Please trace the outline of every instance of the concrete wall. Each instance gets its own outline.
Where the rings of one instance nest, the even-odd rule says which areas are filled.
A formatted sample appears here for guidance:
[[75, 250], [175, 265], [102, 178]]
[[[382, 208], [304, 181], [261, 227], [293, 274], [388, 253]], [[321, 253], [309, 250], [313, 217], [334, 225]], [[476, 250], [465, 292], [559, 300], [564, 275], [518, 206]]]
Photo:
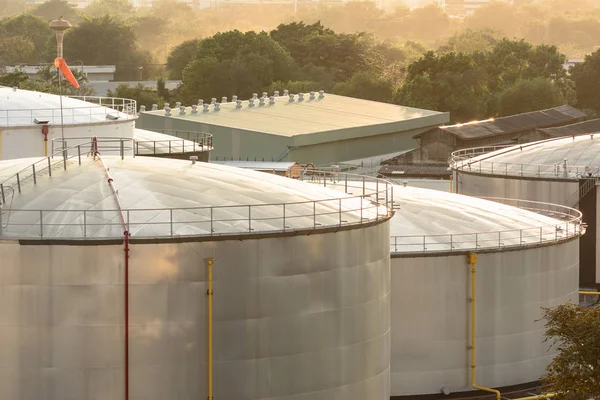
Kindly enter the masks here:
[[[132, 244], [130, 254], [130, 400], [195, 400], [207, 397], [207, 342], [206, 257], [214, 257], [214, 398], [224, 400], [266, 399], [321, 400], [389, 400], [390, 324], [390, 287], [389, 222], [368, 227], [332, 233], [244, 240], [190, 243]], [[123, 245], [86, 246], [48, 245], [23, 246], [16, 242], [5, 241], [0, 244], [0, 363], [0, 399], [5, 400], [85, 400], [122, 399], [124, 390], [123, 325]]]
[[[33, 127], [11, 127], [3, 128], [0, 132], [0, 159], [4, 160], [27, 157], [44, 157], [44, 136], [42, 133], [42, 126], [35, 126]], [[67, 139], [77, 137], [82, 137], [87, 138], [82, 142], [89, 142], [89, 138], [96, 136], [100, 138], [105, 137], [114, 137], [133, 138], [135, 125], [135, 121], [131, 120], [126, 121], [106, 122], [99, 124], [92, 124], [72, 125], [64, 126], [64, 137]], [[62, 136], [61, 126], [50, 126], [48, 137], [48, 153], [50, 154], [52, 150], [52, 139], [60, 139]], [[74, 145], [83, 141], [72, 140], [67, 142], [68, 147]]]
[[[477, 384], [492, 387], [499, 387], [534, 381], [540, 378], [555, 351], [548, 351], [549, 344], [544, 342], [544, 322], [539, 320], [542, 314], [541, 307], [552, 307], [570, 301], [576, 302], [578, 297], [578, 239], [560, 244], [516, 251], [479, 254], [477, 266], [476, 328], [477, 336], [476, 359]], [[391, 392], [393, 396], [440, 393], [440, 388], [445, 385], [453, 392], [470, 390], [470, 271], [465, 254], [452, 256], [392, 258], [392, 331]]]

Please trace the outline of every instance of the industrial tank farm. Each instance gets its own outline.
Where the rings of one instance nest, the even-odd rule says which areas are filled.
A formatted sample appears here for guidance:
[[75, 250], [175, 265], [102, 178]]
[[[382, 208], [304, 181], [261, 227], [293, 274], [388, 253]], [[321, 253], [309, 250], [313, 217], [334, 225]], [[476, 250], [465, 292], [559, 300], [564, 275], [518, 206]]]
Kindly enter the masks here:
[[[4, 343], [0, 351], [0, 398], [4, 400], [122, 399], [194, 399], [211, 397], [230, 400], [258, 399], [383, 400], [389, 399], [390, 311], [389, 209], [382, 203], [271, 175], [212, 164], [141, 157], [85, 157], [70, 149], [67, 160], [60, 157], [0, 162], [1, 193], [0, 268], [0, 336]], [[387, 187], [382, 184], [378, 199], [388, 199]]]
[[[578, 243], [582, 230], [579, 212], [570, 208], [524, 201], [499, 200], [508, 204], [498, 204], [490, 201], [431, 190], [394, 186], [395, 214], [391, 226], [392, 298], [392, 328], [391, 395], [396, 396], [437, 393], [444, 389], [454, 392], [472, 390], [471, 365], [475, 365], [476, 384], [487, 387], [501, 387], [536, 381], [542, 376], [553, 355], [544, 341], [544, 327], [541, 318], [541, 307], [552, 307], [578, 298]], [[471, 336], [475, 334], [475, 363], [471, 362]], [[476, 296], [470, 291], [476, 274]], [[470, 329], [471, 321], [475, 321], [475, 332]], [[475, 255], [469, 263], [469, 253]], [[475, 312], [470, 308], [476, 304]]]

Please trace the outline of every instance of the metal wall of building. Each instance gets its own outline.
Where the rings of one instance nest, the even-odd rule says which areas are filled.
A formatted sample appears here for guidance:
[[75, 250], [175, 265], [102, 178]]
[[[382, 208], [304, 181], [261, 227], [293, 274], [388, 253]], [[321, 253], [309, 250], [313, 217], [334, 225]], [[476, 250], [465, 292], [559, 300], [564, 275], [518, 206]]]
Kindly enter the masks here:
[[[541, 307], [551, 307], [570, 301], [576, 302], [578, 290], [578, 239], [563, 243], [524, 250], [479, 254], [477, 263], [476, 330], [476, 362], [477, 384], [490, 387], [499, 387], [534, 381], [540, 378], [553, 355], [548, 343], [544, 343], [544, 322], [539, 320], [542, 314]], [[470, 390], [470, 268], [465, 254], [452, 256], [392, 258], [392, 337], [391, 392], [392, 396], [438, 393], [443, 385], [453, 392]]]
[[[207, 341], [206, 258], [214, 257], [214, 398], [224, 400], [264, 399], [309, 400], [385, 400], [389, 399], [390, 325], [390, 287], [389, 222], [363, 228], [309, 236], [195, 243], [132, 244], [130, 254], [130, 400], [194, 400], [207, 397]], [[5, 400], [63, 400], [122, 399], [124, 390], [123, 273], [123, 245], [86, 246], [48, 245], [26, 246], [7, 241], [0, 243], [0, 338], [0, 399]]]
[[575, 200], [574, 194], [578, 193], [579, 183], [575, 180], [559, 180], [529, 179], [523, 178], [482, 175], [458, 171], [458, 179], [455, 186], [460, 194], [482, 197], [496, 197], [527, 200], [543, 202], [555, 204], [565, 204], [569, 199]]

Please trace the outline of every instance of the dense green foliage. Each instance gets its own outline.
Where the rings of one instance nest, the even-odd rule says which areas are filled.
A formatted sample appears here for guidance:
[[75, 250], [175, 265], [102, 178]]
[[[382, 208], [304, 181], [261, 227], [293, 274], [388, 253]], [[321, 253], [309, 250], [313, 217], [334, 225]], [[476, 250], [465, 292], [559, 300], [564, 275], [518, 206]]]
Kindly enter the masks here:
[[130, 86], [126, 84], [121, 84], [113, 91], [108, 91], [107, 95], [110, 97], [133, 99], [137, 100], [137, 106], [139, 107], [144, 104], [149, 111], [154, 103], [160, 107], [164, 107], [165, 99], [160, 97], [156, 91], [146, 88], [141, 84], [134, 86]]
[[558, 352], [556, 356], [547, 368], [547, 374], [543, 378], [544, 383], [549, 386], [549, 391], [559, 393], [559, 398], [576, 399], [600, 399], [600, 306], [585, 308], [571, 303], [554, 308], [545, 310], [546, 330], [546, 338]]
[[575, 85], [577, 96], [577, 105], [581, 108], [591, 110], [597, 114], [600, 114], [600, 50], [599, 50], [590, 55], [586, 56], [584, 64], [574, 66], [571, 70], [571, 75]]

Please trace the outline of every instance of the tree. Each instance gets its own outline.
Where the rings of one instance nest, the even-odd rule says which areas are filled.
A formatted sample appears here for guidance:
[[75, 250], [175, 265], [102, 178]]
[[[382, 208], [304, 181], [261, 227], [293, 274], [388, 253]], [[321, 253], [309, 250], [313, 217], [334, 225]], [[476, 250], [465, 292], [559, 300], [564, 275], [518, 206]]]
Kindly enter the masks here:
[[570, 73], [575, 85], [577, 97], [577, 105], [581, 108], [592, 110], [598, 114], [600, 111], [600, 50], [598, 50], [592, 54], [586, 56], [584, 62], [571, 68]]
[[499, 116], [505, 116], [544, 109], [550, 108], [565, 104], [565, 99], [560, 89], [549, 80], [544, 78], [536, 78], [532, 80], [520, 80], [514, 85], [504, 90], [499, 97]]
[[251, 96], [252, 93], [261, 91], [275, 81], [287, 81], [293, 76], [294, 65], [293, 61], [287, 52], [276, 42], [264, 32], [260, 33], [251, 32], [243, 33], [236, 30], [217, 34], [211, 37], [200, 41], [195, 59], [185, 69], [183, 73], [183, 84], [181, 91], [185, 101], [194, 102], [199, 98], [209, 99], [213, 97], [218, 98], [224, 95], [229, 96], [235, 94], [242, 98]]
[[31, 13], [47, 21], [50, 21], [56, 19], [61, 16], [66, 20], [67, 20], [71, 23], [78, 23], [81, 19], [79, 15], [71, 5], [65, 0], [49, 0], [40, 4], [39, 4], [32, 9]]
[[490, 30], [476, 31], [468, 29], [449, 38], [447, 45], [440, 47], [439, 52], [449, 52], [466, 53], [464, 54], [482, 53], [491, 50], [493, 46], [497, 44], [498, 40], [496, 38], [498, 34]]
[[55, 35], [49, 27], [48, 22], [41, 18], [30, 14], [20, 14], [3, 20], [0, 23], [1, 28], [6, 32], [4, 36], [9, 37], [19, 36], [27, 39], [33, 43], [35, 47], [35, 52], [39, 61], [48, 61], [47, 50], [47, 46], [49, 42]]
[[299, 66], [312, 65], [318, 67], [322, 67], [333, 76], [336, 81], [341, 81], [349, 79], [357, 72], [370, 69], [374, 61], [370, 56], [373, 56], [373, 41], [371, 37], [363, 33], [353, 34], [337, 34], [333, 31], [324, 27], [319, 21], [309, 26], [299, 21], [300, 23], [282, 24], [275, 30], [270, 33], [271, 37], [287, 50]]
[[25, 81], [29, 79], [29, 77], [26, 73], [19, 71], [14, 72], [10, 73], [0, 76], [0, 86], [13, 87], [18, 87]]
[[164, 107], [165, 99], [158, 96], [157, 92], [149, 88], [145, 87], [141, 84], [137, 84], [136, 86], [130, 86], [126, 84], [121, 84], [113, 91], [108, 91], [106, 96], [111, 97], [126, 98], [136, 100], [138, 108], [143, 104], [149, 111], [154, 103], [160, 107]]
[[345, 96], [383, 102], [388, 102], [392, 100], [393, 91], [391, 83], [381, 79], [372, 73], [364, 72], [358, 72], [348, 81], [336, 84], [333, 89], [333, 93]]
[[36, 61], [35, 45], [28, 39], [22, 36], [11, 36], [13, 37], [0, 38], [0, 65], [11, 65], [29, 63]]
[[394, 98], [394, 102], [403, 105], [440, 111], [450, 112], [451, 119], [456, 122], [464, 122], [489, 116], [488, 104], [490, 97], [487, 85], [487, 75], [484, 68], [476, 62], [473, 56], [458, 53], [451, 53], [438, 55], [433, 52], [428, 52], [419, 60], [413, 63], [408, 67], [404, 85], [399, 89]]
[[184, 69], [195, 57], [198, 50], [199, 38], [185, 41], [174, 48], [172, 50], [167, 59], [167, 68], [169, 72], [169, 79], [178, 80], [182, 79], [182, 74]]
[[125, 21], [134, 15], [135, 9], [129, 0], [95, 0], [83, 10], [84, 14], [90, 17], [101, 18], [110, 15], [115, 19]]
[[79, 24], [66, 32], [64, 42], [66, 59], [79, 60], [88, 65], [116, 65], [115, 80], [131, 80], [136, 78], [140, 67], [151, 63], [151, 58], [149, 54], [141, 51], [137, 48], [136, 39], [132, 27], [110, 16], [106, 16], [99, 18], [86, 18]]
[[543, 382], [551, 387], [549, 391], [557, 393], [568, 393], [568, 397], [574, 399], [600, 399], [600, 307], [596, 306], [587, 308], [569, 303], [552, 309], [544, 309], [544, 317], [546, 324], [546, 338], [559, 353], [547, 367], [547, 373], [543, 378]]
[[504, 33], [508, 37], [520, 36], [521, 23], [516, 13], [516, 8], [506, 2], [494, 1], [480, 7], [475, 10], [472, 16], [468, 17], [465, 21], [467, 27], [475, 31], [479, 31], [487, 29]]

